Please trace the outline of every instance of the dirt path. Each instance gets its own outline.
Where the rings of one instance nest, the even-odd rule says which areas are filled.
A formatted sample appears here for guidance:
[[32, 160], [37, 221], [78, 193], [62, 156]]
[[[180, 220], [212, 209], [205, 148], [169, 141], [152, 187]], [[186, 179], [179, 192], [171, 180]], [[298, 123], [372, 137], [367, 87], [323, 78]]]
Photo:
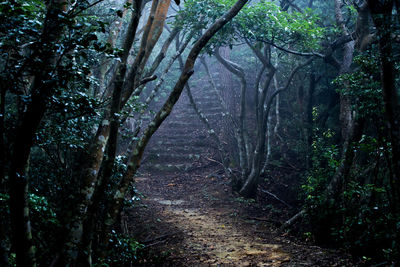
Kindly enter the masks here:
[[285, 212], [279, 209], [279, 205], [270, 205], [263, 207], [256, 203], [246, 201], [232, 194], [226, 180], [201, 174], [204, 170], [197, 173], [173, 174], [159, 176], [145, 175], [137, 179], [137, 187], [139, 191], [146, 195], [140, 208], [136, 208], [129, 214], [131, 230], [150, 248], [158, 252], [158, 261], [148, 262], [142, 265], [171, 266], [309, 266], [352, 266], [344, 256], [334, 251], [325, 250], [315, 246], [297, 241], [285, 233], [279, 232], [273, 224], [274, 218], [278, 218]]

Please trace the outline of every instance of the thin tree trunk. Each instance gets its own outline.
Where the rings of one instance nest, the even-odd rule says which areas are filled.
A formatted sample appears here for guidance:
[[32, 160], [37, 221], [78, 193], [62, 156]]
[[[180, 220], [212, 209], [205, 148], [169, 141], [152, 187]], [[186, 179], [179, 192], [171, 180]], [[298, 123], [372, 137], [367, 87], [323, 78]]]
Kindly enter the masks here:
[[[146, 83], [153, 80], [157, 79], [157, 75], [153, 75], [165, 57], [168, 49], [173, 40], [177, 35], [179, 33], [179, 29], [175, 28], [174, 30], [170, 31], [170, 35], [164, 43], [159, 53], [153, 62], [150, 68], [146, 73], [143, 78], [140, 82], [139, 87], [134, 90], [133, 95], [138, 96], [142, 91]], [[133, 107], [129, 106], [124, 110], [125, 116], [121, 119], [121, 123], [125, 123], [128, 118], [132, 113]], [[163, 73], [164, 73], [168, 72], [170, 67], [165, 69]], [[159, 88], [163, 83], [157, 82], [156, 88], [159, 83]], [[168, 30], [167, 26], [166, 27]], [[168, 65], [169, 67], [169, 62]]]
[[317, 80], [316, 79], [315, 74], [313, 71], [310, 75], [308, 94], [307, 106], [306, 107], [304, 119], [305, 119], [304, 124], [305, 130], [306, 152], [306, 168], [311, 170], [312, 166], [312, 153], [313, 131], [313, 106], [314, 94], [316, 87]]
[[260, 175], [265, 175], [267, 170], [268, 166], [272, 151], [271, 146], [272, 133], [272, 129], [271, 125], [272, 117], [270, 114], [268, 117], [267, 125], [266, 142], [266, 154], [265, 159], [262, 170], [261, 169]]
[[[221, 159], [223, 163], [226, 175], [231, 178], [231, 183], [232, 187], [235, 191], [239, 190], [242, 184], [242, 180], [234, 174], [231, 170], [229, 166], [230, 162], [230, 159], [227, 152], [218, 136], [214, 130], [214, 133], [218, 139], [218, 148], [220, 152]], [[207, 63], [204, 57], [202, 56], [201, 61], [206, 71], [207, 77], [208, 75], [209, 82], [213, 90], [217, 96], [221, 107], [223, 108], [223, 112], [229, 119], [235, 129], [238, 129], [237, 123], [227, 106], [223, 98], [221, 93], [218, 89], [215, 83], [210, 71]], [[237, 143], [239, 138], [238, 132], [234, 129], [234, 136]]]
[[[213, 138], [217, 145], [218, 149], [219, 156], [223, 166], [226, 177], [232, 177], [232, 173], [229, 167], [229, 157], [227, 157], [227, 154], [223, 146], [222, 142], [216, 133], [216, 132], [211, 126], [208, 119], [198, 107], [193, 97], [189, 83], [187, 83], [185, 87], [191, 105], [200, 119], [202, 121], [211, 137]], [[183, 66], [183, 61], [182, 64]]]
[[171, 31], [169, 36], [164, 43], [159, 53], [153, 62], [152, 65], [149, 70], [146, 74], [145, 76], [149, 76], [153, 75], [156, 70], [165, 57], [169, 47], [172, 42], [178, 34], [180, 30], [178, 27], [176, 28], [175, 28]]
[[240, 90], [241, 94], [240, 95], [240, 103], [239, 126], [237, 130], [238, 132], [238, 139], [239, 159], [241, 171], [241, 180], [245, 179], [249, 173], [249, 168], [250, 168], [249, 164], [250, 148], [248, 142], [248, 138], [246, 138], [245, 128], [246, 104], [246, 95], [247, 87], [243, 69], [236, 64], [223, 58], [222, 57], [219, 52], [219, 49], [217, 49], [215, 54], [218, 61], [227, 69], [239, 79], [241, 87]]
[[269, 72], [263, 87], [263, 89], [259, 98], [259, 101], [256, 106], [259, 120], [257, 123], [257, 127], [256, 146], [253, 155], [251, 170], [239, 192], [242, 196], [247, 197], [255, 197], [259, 181], [260, 174], [262, 167], [262, 163], [265, 156], [265, 143], [267, 126], [269, 113], [274, 97], [279, 94], [280, 90], [277, 90], [270, 99], [268, 104], [264, 106], [267, 96], [268, 90], [276, 71], [274, 67], [270, 66], [270, 72]]
[[[270, 109], [272, 105], [273, 99], [283, 90], [277, 90], [271, 97], [265, 107], [263, 104], [263, 110], [260, 122], [257, 128], [257, 143], [256, 148], [254, 152], [253, 162], [250, 174], [246, 179], [242, 187], [239, 192], [243, 196], [247, 198], [255, 198], [258, 186], [261, 169], [261, 165], [264, 157], [265, 151], [265, 144], [266, 132], [268, 120]], [[275, 70], [272, 70], [270, 73], [268, 85], [266, 87], [263, 91], [267, 91], [268, 88], [274, 74]]]
[[[267, 148], [265, 160], [262, 168], [260, 174], [261, 175], [265, 174], [266, 171], [268, 166], [269, 160], [271, 153], [271, 147], [272, 131], [272, 127], [270, 124], [271, 120], [272, 122], [272, 117], [269, 113], [268, 116], [266, 134], [266, 138], [267, 142], [266, 144]], [[280, 125], [279, 110], [279, 93], [276, 97], [275, 113], [276, 119], [276, 123], [273, 129], [273, 130], [275, 137], [278, 133], [279, 125]], [[277, 83], [276, 72], [273, 78], [273, 82], [275, 90], [275, 91], [279, 90], [278, 81]]]
[[152, 6], [148, 21], [143, 34], [140, 47], [138, 53], [132, 66], [124, 82], [123, 88], [123, 92], [121, 106], [122, 108], [124, 106], [135, 91], [135, 96], [138, 95], [142, 92], [134, 90], [139, 87], [144, 67], [160, 36], [164, 27], [164, 24], [170, 1], [170, 0], [161, 1], [157, 0], [153, 0]]
[[350, 173], [351, 168], [355, 154], [355, 149], [354, 151], [353, 145], [357, 143], [361, 138], [363, 132], [365, 119], [361, 117], [357, 117], [352, 124], [352, 127], [349, 131], [349, 135], [346, 139], [343, 145], [343, 149], [342, 153], [343, 155], [341, 159], [340, 164], [331, 180], [326, 189], [327, 197], [326, 201], [329, 203], [337, 200], [338, 197], [342, 191], [344, 185]]
[[[276, 97], [275, 109], [275, 113], [276, 121], [274, 128], [274, 134], [277, 135], [278, 135], [280, 124], [280, 96], [279, 93]], [[276, 81], [276, 78], [275, 79]]]
[[[225, 150], [222, 142], [216, 132], [211, 126], [208, 119], [205, 115], [199, 108], [196, 103], [191, 92], [191, 88], [188, 82], [185, 87], [186, 87], [186, 91], [189, 98], [190, 103], [193, 108], [201, 121], [202, 121], [211, 137], [213, 138], [217, 145], [220, 158], [221, 161], [224, 168], [225, 175], [228, 177], [232, 177], [232, 173], [229, 167], [229, 156], [228, 158], [227, 153]], [[208, 68], [208, 67], [203, 57], [202, 59], [201, 57], [201, 61], [203, 65], [204, 65], [209, 76], [210, 78], [210, 74]], [[183, 61], [181, 55], [179, 58], [179, 62], [181, 70], [183, 70]], [[177, 38], [177, 47], [179, 47], [179, 43]]]
[[[168, 74], [170, 69], [177, 58], [179, 59], [191, 40], [191, 36], [190, 38], [189, 36], [180, 48], [178, 46], [177, 51], [167, 64], [167, 65], [163, 71], [157, 83], [150, 94], [146, 99], [144, 105], [146, 107], [150, 104], [157, 95], [157, 94], [159, 90], [163, 84], [167, 75]], [[139, 134], [140, 129], [142, 124], [142, 116], [145, 114], [146, 110], [142, 110], [139, 114], [137, 118], [135, 118], [135, 122], [136, 121], [138, 125], [135, 130], [136, 134], [135, 135]], [[134, 145], [135, 145], [135, 141], [133, 138], [131, 142], [130, 142], [126, 151], [127, 153], [125, 154], [129, 155], [132, 153]], [[126, 120], [130, 113], [131, 112], [127, 112], [127, 114], [122, 120], [122, 122]]]

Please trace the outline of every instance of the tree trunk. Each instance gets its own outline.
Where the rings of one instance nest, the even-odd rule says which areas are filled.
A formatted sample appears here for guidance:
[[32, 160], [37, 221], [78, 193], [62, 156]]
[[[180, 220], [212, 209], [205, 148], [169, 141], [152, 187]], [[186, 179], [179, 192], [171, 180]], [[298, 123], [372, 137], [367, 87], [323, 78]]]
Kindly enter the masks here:
[[348, 135], [343, 145], [342, 157], [340, 163], [340, 164], [326, 189], [327, 197], [326, 202], [333, 202], [337, 200], [342, 191], [344, 185], [349, 175], [353, 161], [355, 155], [354, 144], [358, 143], [361, 138], [363, 131], [364, 127], [365, 119], [361, 117], [357, 117], [353, 123]]
[[4, 125], [5, 121], [5, 107], [6, 89], [6, 85], [4, 85], [2, 80], [0, 90], [0, 192], [4, 192], [3, 191], [5, 184], [5, 174], [6, 154], [5, 139], [4, 141], [5, 133], [5, 129]]
[[[236, 64], [226, 59], [222, 58], [219, 52], [219, 49], [216, 49], [215, 55], [218, 61], [229, 71], [239, 79], [240, 83], [240, 101], [239, 126], [236, 130], [238, 139], [239, 163], [241, 171], [241, 175], [240, 180], [243, 182], [248, 175], [250, 171], [250, 164], [249, 160], [250, 154], [250, 148], [246, 132], [247, 130], [245, 125], [246, 115], [246, 97], [247, 85], [243, 69]], [[233, 184], [234, 188], [238, 185]]]
[[285, 87], [277, 90], [269, 97], [268, 101], [266, 101], [267, 92], [276, 70], [273, 66], [270, 66], [270, 72], [267, 77], [263, 90], [260, 96], [258, 105], [258, 109], [260, 121], [257, 126], [257, 142], [254, 154], [251, 171], [245, 182], [239, 192], [242, 196], [247, 197], [254, 197], [256, 194], [259, 182], [260, 175], [261, 169], [261, 165], [265, 156], [265, 144], [266, 132], [268, 120], [269, 113], [272, 106], [274, 100], [277, 95], [286, 90], [290, 86], [291, 82], [298, 70], [312, 62], [313, 58], [309, 58], [305, 63], [301, 64], [294, 69], [291, 73]]
[[[103, 163], [103, 174], [106, 180], [111, 176], [116, 152], [118, 136], [119, 123], [120, 123], [118, 114], [121, 108], [121, 99], [123, 82], [127, 69], [127, 62], [130, 51], [135, 39], [135, 34], [138, 26], [141, 13], [140, 9], [142, 0], [139, 0], [135, 2], [135, 10], [138, 10], [133, 14], [129, 24], [127, 34], [123, 44], [123, 53], [121, 57], [121, 61], [118, 65], [117, 70], [113, 77], [111, 86], [109, 89], [113, 92], [111, 106], [107, 108], [102, 124], [98, 129], [96, 136], [88, 155], [86, 165], [82, 174], [82, 187], [78, 196], [79, 203], [77, 208], [74, 213], [69, 226], [65, 252], [61, 260], [70, 265], [76, 264], [78, 257], [79, 248], [83, 249], [80, 244], [83, 233], [83, 223], [86, 216], [95, 216], [95, 214], [87, 214], [87, 211], [98, 183], [99, 172], [101, 164]], [[106, 154], [103, 153], [107, 147]], [[103, 162], [103, 155], [105, 159]], [[92, 229], [85, 229], [89, 231]], [[88, 232], [86, 235], [90, 235]]]
[[[377, 30], [381, 65], [381, 73], [382, 89], [385, 108], [385, 113], [388, 123], [389, 135], [392, 151], [392, 156], [391, 160], [393, 171], [393, 178], [392, 178], [395, 195], [393, 200], [396, 202], [400, 201], [400, 141], [399, 100], [396, 89], [396, 77], [395, 64], [393, 50], [393, 41], [392, 36], [393, 26], [392, 12], [394, 1], [392, 0], [380, 1], [378, 2], [369, 0], [368, 3], [370, 7], [372, 18]], [[396, 209], [399, 211], [400, 207]]]
[[260, 96], [259, 101], [256, 106], [259, 120], [257, 123], [257, 127], [256, 146], [254, 151], [250, 174], [246, 178], [244, 183], [239, 192], [243, 196], [247, 198], [253, 198], [256, 196], [262, 164], [265, 157], [265, 147], [266, 133], [269, 113], [272, 103], [273, 99], [279, 94], [280, 90], [275, 91], [269, 100], [267, 105], [264, 106], [265, 100], [266, 102], [267, 93], [276, 70], [271, 65], [270, 71], [268, 75], [264, 84], [262, 92]]
[[313, 113], [314, 97], [314, 93], [316, 88], [317, 80], [314, 72], [312, 72], [309, 79], [308, 98], [306, 106], [305, 114], [304, 119], [305, 137], [306, 145], [306, 168], [310, 170], [311, 168], [312, 170], [312, 154], [313, 132]]
[[12, 242], [16, 255], [16, 260], [17, 266], [36, 266], [35, 249], [32, 238], [29, 214], [28, 197], [28, 177], [26, 171], [28, 164], [31, 147], [33, 146], [35, 135], [41, 121], [47, 108], [47, 103], [50, 96], [54, 93], [55, 82], [48, 83], [53, 80], [51, 72], [53, 70], [56, 59], [56, 41], [61, 35], [63, 26], [62, 21], [62, 13], [64, 6], [62, 0], [49, 1], [40, 43], [38, 45], [41, 51], [33, 51], [32, 57], [36, 57], [37, 62], [43, 62], [40, 68], [37, 68], [31, 88], [31, 97], [30, 102], [22, 116], [21, 122], [16, 128], [14, 137], [12, 141], [13, 145], [10, 161], [11, 165], [8, 173], [10, 202], [9, 202], [12, 231]]
[[[352, 128], [353, 118], [353, 114], [351, 106], [351, 100], [349, 94], [345, 93], [340, 93], [340, 116], [342, 139], [345, 141], [350, 134], [350, 129]], [[341, 65], [340, 63], [339, 75], [341, 75], [349, 72], [351, 65], [353, 61], [353, 57], [355, 42], [351, 41], [344, 44], [343, 49], [343, 55]], [[343, 4], [341, 0], [335, 0], [335, 13], [336, 21], [339, 27], [344, 35], [350, 35], [344, 23], [343, 15], [341, 9]], [[346, 85], [344, 90], [348, 90]]]
[[[224, 166], [226, 176], [231, 178], [231, 182], [232, 188], [236, 191], [240, 189], [241, 183], [241, 179], [234, 174], [231, 170], [229, 166], [231, 161], [228, 155], [228, 151], [225, 148], [222, 142], [214, 130], [210, 128], [210, 129], [217, 138], [218, 144], [218, 148], [220, 152], [221, 160]], [[223, 109], [223, 113], [227, 116], [230, 122], [236, 130], [238, 128], [237, 123], [235, 119], [231, 113], [224, 99], [223, 100], [222, 92], [218, 90], [210, 71], [207, 62], [204, 56], [201, 60], [204, 67], [209, 80], [211, 86], [218, 98], [220, 104]], [[239, 137], [236, 131], [234, 131], [234, 137], [236, 142], [238, 142]]]
[[[343, 179], [347, 178], [350, 172], [352, 163], [353, 162], [354, 152], [351, 147], [353, 142], [356, 142], [360, 131], [362, 132], [362, 123], [361, 118], [355, 119], [353, 113], [350, 95], [346, 92], [349, 90], [347, 82], [345, 84], [344, 92], [340, 92], [340, 111], [341, 133], [343, 142], [340, 163], [328, 185], [326, 191], [328, 195], [327, 201], [335, 201], [343, 185]], [[343, 55], [339, 70], [339, 75], [341, 75], [350, 72], [351, 65], [353, 60], [355, 41], [350, 41], [352, 42], [345, 43], [343, 49]], [[343, 15], [341, 10], [342, 6], [342, 0], [335, 0], [335, 10], [336, 22], [341, 29], [343, 34], [349, 34], [344, 22]]]

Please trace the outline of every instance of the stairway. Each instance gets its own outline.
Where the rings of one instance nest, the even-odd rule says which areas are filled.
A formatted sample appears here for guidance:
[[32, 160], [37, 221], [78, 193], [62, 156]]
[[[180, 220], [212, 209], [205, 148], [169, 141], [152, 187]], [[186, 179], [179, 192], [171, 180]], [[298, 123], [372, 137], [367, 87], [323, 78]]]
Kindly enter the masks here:
[[[211, 162], [206, 158], [215, 157], [216, 149], [216, 144], [210, 137], [204, 125], [201, 121], [193, 108], [185, 91], [184, 91], [170, 115], [163, 123], [151, 139], [145, 151], [141, 169], [140, 172], [159, 173], [165, 173], [186, 172], [201, 167]], [[192, 93], [198, 107], [207, 117], [214, 128], [221, 118], [221, 109], [216, 97], [208, 91], [193, 88]]]

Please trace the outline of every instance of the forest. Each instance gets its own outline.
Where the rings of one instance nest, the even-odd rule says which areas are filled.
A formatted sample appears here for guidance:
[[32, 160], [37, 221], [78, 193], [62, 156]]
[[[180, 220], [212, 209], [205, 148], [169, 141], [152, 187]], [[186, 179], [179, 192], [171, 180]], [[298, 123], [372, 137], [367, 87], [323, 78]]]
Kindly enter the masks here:
[[0, 3], [0, 266], [322, 266], [400, 266], [400, 0], [64, 0], [7, 0]]

